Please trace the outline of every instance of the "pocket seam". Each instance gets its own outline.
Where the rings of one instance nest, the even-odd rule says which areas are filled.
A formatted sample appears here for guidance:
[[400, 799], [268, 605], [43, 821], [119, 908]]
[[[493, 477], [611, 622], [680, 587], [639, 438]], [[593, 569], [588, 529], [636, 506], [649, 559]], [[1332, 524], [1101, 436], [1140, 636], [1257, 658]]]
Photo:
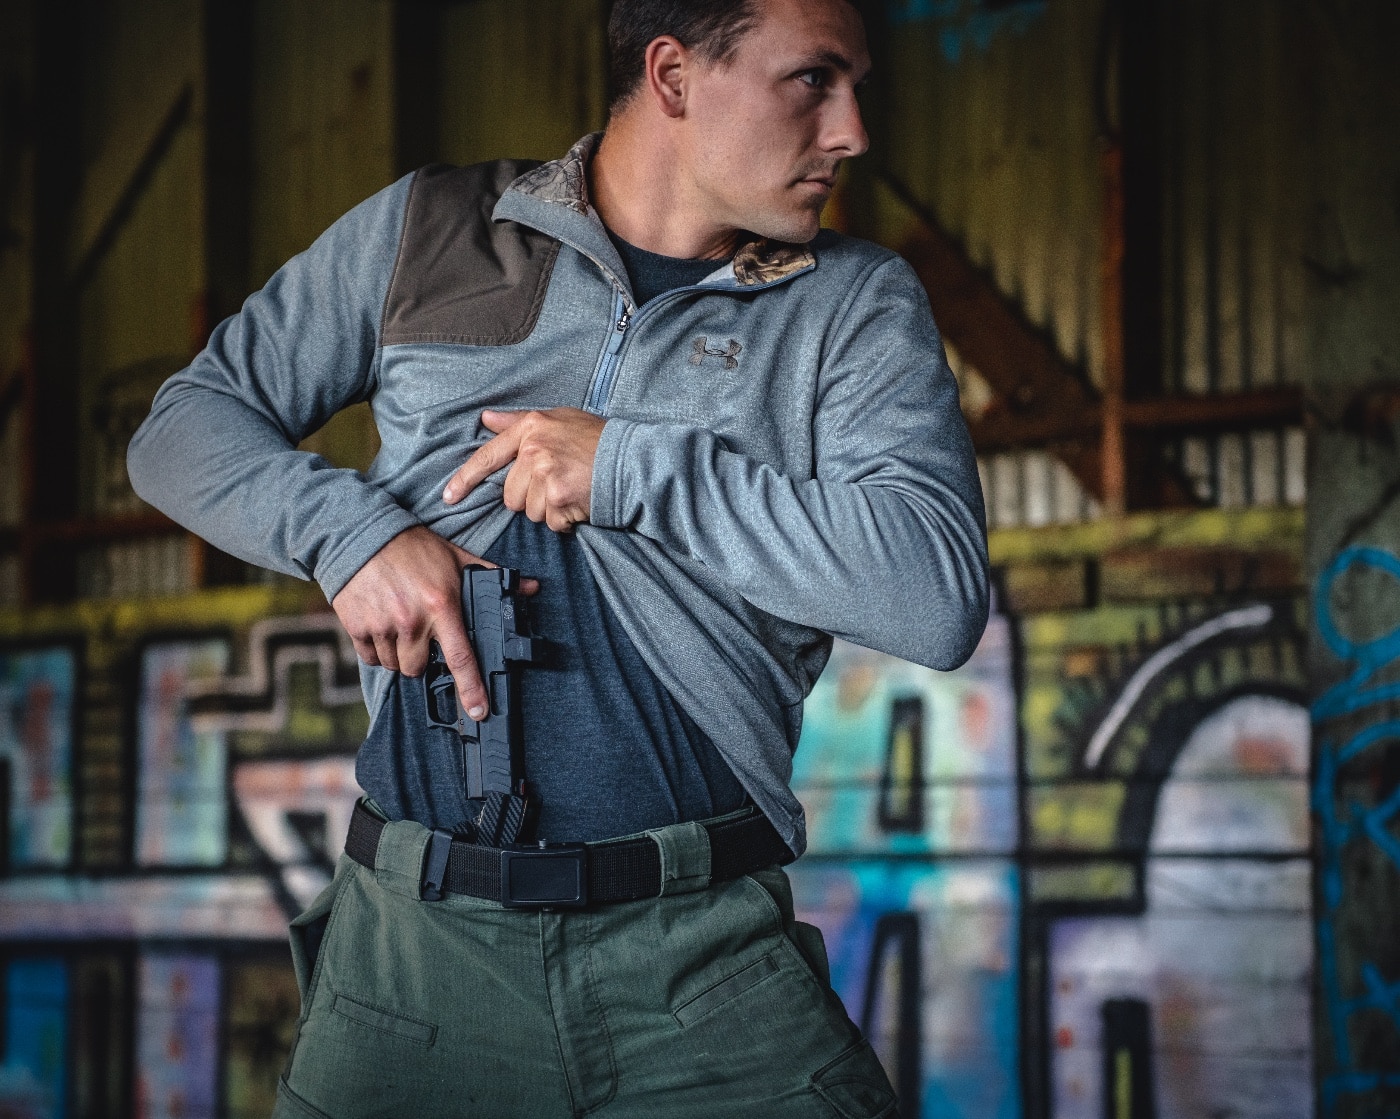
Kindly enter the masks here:
[[[686, 1028], [713, 1013], [729, 1002], [753, 989], [778, 972], [779, 968], [768, 953], [703, 991], [675, 1009], [673, 1016], [682, 1028]], [[760, 969], [762, 974], [750, 975], [756, 969]]]
[[[434, 1044], [437, 1026], [433, 1024], [333, 991], [330, 1011], [346, 1019], [388, 1035], [398, 1037], [429, 1048]], [[417, 1030], [395, 1029], [394, 1023], [417, 1027]], [[348, 1008], [354, 1008], [362, 1014], [351, 1013]], [[343, 1009], [341, 1003], [347, 1004]]]
[[772, 918], [774, 935], [779, 939], [787, 955], [795, 961], [803, 974], [809, 978], [824, 991], [831, 990], [830, 985], [823, 982], [787, 931], [781, 909], [767, 889], [750, 875], [744, 875], [738, 880], [748, 888], [760, 895]]
[[339, 909], [344, 899], [352, 875], [358, 872], [358, 864], [354, 864], [356, 868], [342, 878], [337, 888], [329, 911], [326, 918], [326, 924], [319, 942], [317, 954], [308, 981], [303, 1010], [303, 1017], [308, 1016], [317, 990], [326, 958], [329, 939]]

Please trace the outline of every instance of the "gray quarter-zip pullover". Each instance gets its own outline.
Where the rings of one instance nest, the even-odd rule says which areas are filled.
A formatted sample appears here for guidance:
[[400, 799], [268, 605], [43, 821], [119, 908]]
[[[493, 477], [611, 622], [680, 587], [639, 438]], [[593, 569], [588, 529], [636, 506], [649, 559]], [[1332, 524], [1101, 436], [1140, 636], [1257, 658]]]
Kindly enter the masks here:
[[[910, 267], [887, 249], [825, 231], [806, 247], [751, 240], [701, 284], [666, 293], [637, 311], [624, 267], [587, 198], [586, 166], [598, 138], [590, 135], [554, 163], [497, 162], [464, 169], [429, 168], [406, 177], [349, 212], [215, 330], [205, 351], [163, 387], [128, 453], [130, 475], [139, 495], [224, 550], [264, 566], [318, 580], [330, 599], [395, 534], [422, 523], [478, 555], [488, 550], [514, 514], [501, 503], [502, 470], [452, 508], [440, 500], [445, 481], [486, 438], [481, 410], [581, 406], [607, 418], [594, 467], [591, 522], [576, 529], [602, 595], [650, 669], [707, 736], [796, 853], [806, 845], [801, 808], [788, 786], [804, 698], [827, 660], [833, 635], [938, 669], [954, 668], [970, 656], [985, 625], [988, 603], [984, 514], [973, 452], [928, 302]], [[336, 468], [294, 446], [342, 407], [369, 400], [383, 446], [366, 474]], [[362, 666], [367, 704], [373, 718], [392, 673]]]

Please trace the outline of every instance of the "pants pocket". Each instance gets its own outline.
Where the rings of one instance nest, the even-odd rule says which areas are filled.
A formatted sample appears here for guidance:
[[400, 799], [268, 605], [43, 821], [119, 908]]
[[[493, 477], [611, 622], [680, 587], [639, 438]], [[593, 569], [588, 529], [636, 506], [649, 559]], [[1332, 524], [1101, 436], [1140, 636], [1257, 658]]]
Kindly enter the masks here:
[[793, 940], [815, 975], [826, 986], [830, 987], [830, 970], [829, 961], [822, 933], [816, 926], [795, 920], [792, 932]]
[[778, 971], [778, 966], [770, 955], [765, 955], [703, 991], [675, 1009], [673, 1013], [676, 1020], [682, 1027], [687, 1027], [760, 983]]
[[325, 1113], [314, 1108], [303, 1100], [287, 1086], [285, 1078], [279, 1080], [273, 1112], [272, 1119], [331, 1119]]
[[331, 915], [347, 874], [353, 872], [353, 864], [347, 865], [347, 859], [343, 856], [333, 879], [312, 902], [309, 907], [291, 921], [289, 931], [291, 954], [304, 1017], [308, 1007], [322, 944], [330, 922]]
[[366, 1003], [338, 992], [334, 995], [330, 1008], [333, 1013], [370, 1028], [426, 1046], [432, 1046], [438, 1029], [435, 1025]]
[[756, 896], [771, 915], [774, 927], [823, 988], [830, 989], [830, 967], [823, 937], [818, 927], [796, 920], [793, 910], [790, 880], [780, 867], [747, 875], [747, 881], [757, 887]]

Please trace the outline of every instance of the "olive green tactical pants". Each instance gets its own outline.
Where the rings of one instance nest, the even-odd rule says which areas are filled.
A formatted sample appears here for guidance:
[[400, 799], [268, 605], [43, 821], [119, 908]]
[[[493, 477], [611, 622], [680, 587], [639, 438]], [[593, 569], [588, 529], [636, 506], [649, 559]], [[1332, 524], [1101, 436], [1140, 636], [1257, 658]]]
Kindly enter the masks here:
[[794, 921], [788, 880], [780, 868], [710, 886], [708, 837], [698, 824], [675, 825], [650, 833], [662, 849], [664, 896], [570, 912], [508, 911], [495, 903], [453, 894], [438, 902], [420, 901], [420, 873], [428, 832], [416, 823], [398, 822], [384, 828], [373, 872], [343, 856], [333, 884], [293, 923], [291, 943], [304, 1007], [274, 1114], [281, 1119], [476, 1119], [548, 1119], [597, 1115], [599, 1119], [860, 1118], [893, 1116], [894, 1096], [884, 1072], [828, 985], [824, 947], [817, 929]]

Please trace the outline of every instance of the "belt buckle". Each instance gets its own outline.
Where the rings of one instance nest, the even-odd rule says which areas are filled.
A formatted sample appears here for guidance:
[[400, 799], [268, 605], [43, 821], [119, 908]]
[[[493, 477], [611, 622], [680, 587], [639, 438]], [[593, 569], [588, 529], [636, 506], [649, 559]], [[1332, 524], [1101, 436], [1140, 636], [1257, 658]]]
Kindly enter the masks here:
[[502, 848], [500, 854], [501, 884], [500, 902], [505, 908], [539, 909], [548, 910], [557, 908], [578, 909], [588, 905], [587, 848], [582, 844], [542, 845], [535, 847]]

